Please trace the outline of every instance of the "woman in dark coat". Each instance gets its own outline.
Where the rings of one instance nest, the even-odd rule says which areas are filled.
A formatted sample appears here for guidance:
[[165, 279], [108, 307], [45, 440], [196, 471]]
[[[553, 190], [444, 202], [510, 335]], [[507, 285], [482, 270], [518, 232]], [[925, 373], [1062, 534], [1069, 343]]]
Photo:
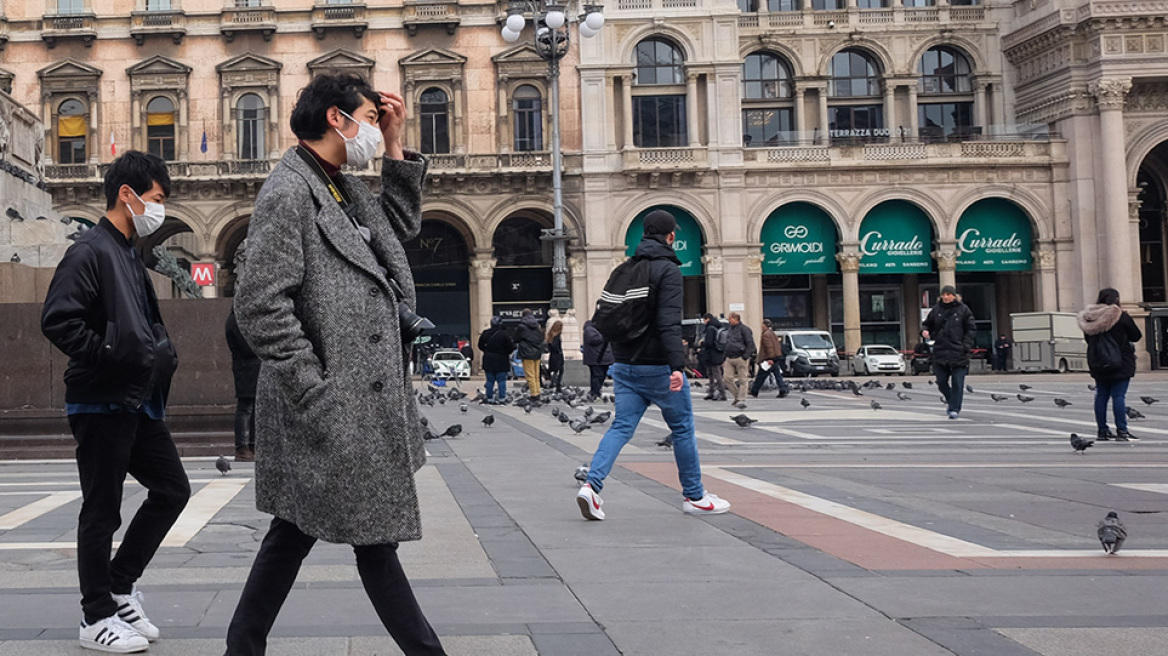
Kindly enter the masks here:
[[548, 361], [549, 387], [557, 391], [561, 390], [561, 383], [564, 367], [564, 356], [562, 344], [562, 332], [563, 326], [561, 321], [557, 320], [550, 325], [545, 339], [547, 343], [549, 356]]
[[480, 335], [478, 347], [482, 355], [482, 365], [486, 378], [485, 391], [486, 403], [494, 405], [503, 403], [506, 393], [506, 380], [511, 368], [510, 353], [515, 349], [515, 344], [508, 332], [503, 326], [501, 317], [493, 316], [490, 322], [490, 327]]
[[600, 397], [602, 387], [607, 375], [608, 368], [613, 364], [614, 360], [611, 347], [606, 343], [600, 332], [596, 329], [591, 320], [587, 320], [584, 325], [583, 332], [582, 357], [583, 363], [590, 368], [590, 396], [593, 400]]
[[[1139, 440], [1128, 432], [1125, 397], [1131, 378], [1135, 376], [1136, 360], [1134, 343], [1142, 340], [1142, 333], [1131, 317], [1119, 307], [1119, 295], [1116, 289], [1108, 288], [1100, 291], [1096, 304], [1088, 305], [1078, 316], [1078, 322], [1088, 342], [1090, 350], [1103, 333], [1108, 333], [1120, 348], [1121, 360], [1120, 366], [1112, 371], [1102, 371], [1093, 365], [1090, 372], [1096, 382], [1095, 401], [1094, 408], [1099, 440], [1133, 441]], [[1107, 424], [1107, 402], [1111, 399], [1117, 432], [1113, 436]]]

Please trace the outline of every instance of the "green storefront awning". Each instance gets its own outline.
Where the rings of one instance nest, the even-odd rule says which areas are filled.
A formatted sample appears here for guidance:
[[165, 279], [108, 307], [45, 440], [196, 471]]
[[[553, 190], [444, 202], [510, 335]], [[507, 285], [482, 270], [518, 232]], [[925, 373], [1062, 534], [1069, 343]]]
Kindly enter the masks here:
[[700, 227], [694, 218], [687, 211], [671, 206], [653, 206], [639, 213], [626, 232], [626, 255], [631, 257], [635, 252], [636, 247], [642, 239], [644, 231], [643, 224], [644, 217], [652, 211], [660, 209], [670, 212], [678, 222], [673, 248], [681, 264], [681, 272], [683, 276], [700, 276], [704, 274], [704, 268], [701, 259], [704, 244]]
[[1032, 230], [1027, 215], [1015, 204], [1005, 199], [991, 198], [977, 201], [963, 213], [958, 223], [956, 236], [959, 254], [956, 264], [957, 271], [1028, 271], [1032, 269]]
[[767, 275], [819, 274], [834, 273], [839, 269], [836, 258], [838, 238], [835, 226], [829, 215], [821, 209], [809, 203], [795, 202], [777, 208], [767, 219], [761, 231], [762, 251], [762, 274]]
[[868, 212], [860, 227], [860, 248], [861, 254], [859, 274], [901, 273], [923, 273], [932, 271], [932, 229], [929, 219], [920, 208], [906, 201], [892, 200], [880, 204]]

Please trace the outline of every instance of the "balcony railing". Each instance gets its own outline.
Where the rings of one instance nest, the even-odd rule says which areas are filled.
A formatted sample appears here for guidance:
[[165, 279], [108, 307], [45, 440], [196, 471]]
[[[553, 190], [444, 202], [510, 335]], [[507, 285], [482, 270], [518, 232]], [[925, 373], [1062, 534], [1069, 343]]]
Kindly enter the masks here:
[[368, 27], [368, 22], [366, 18], [366, 6], [362, 1], [345, 4], [318, 4], [313, 8], [312, 19], [312, 28], [318, 39], [323, 39], [327, 30], [332, 28], [353, 30], [356, 38], [360, 38]]
[[270, 40], [276, 29], [276, 12], [274, 7], [268, 6], [261, 6], [257, 7], [227, 7], [222, 9], [220, 31], [230, 43], [237, 33], [248, 32], [261, 32], [266, 42]]
[[[230, 176], [235, 178], [260, 177], [268, 175], [278, 160], [213, 160], [211, 161], [177, 161], [167, 162], [168, 173], [174, 179], [212, 179]], [[108, 162], [99, 164], [46, 165], [45, 176], [50, 183], [71, 182], [100, 182], [109, 166]]]
[[[753, 36], [783, 28], [806, 28], [835, 29], [859, 26], [932, 24], [939, 23], [973, 23], [985, 21], [985, 6], [935, 7], [907, 7], [897, 6], [892, 8], [831, 10], [809, 10], [775, 12], [743, 13], [738, 18], [740, 33], [744, 36]], [[629, 9], [656, 9], [655, 3], [667, 3], [674, 0], [620, 0], [622, 9], [628, 3], [637, 5]]]
[[415, 35], [419, 26], [430, 25], [443, 25], [449, 34], [453, 34], [460, 23], [459, 6], [457, 0], [445, 0], [429, 1], [409, 0], [404, 7], [402, 21], [411, 36]]
[[48, 47], [53, 48], [58, 40], [65, 39], [81, 39], [87, 47], [91, 46], [97, 35], [95, 24], [96, 18], [92, 12], [86, 13], [79, 13], [46, 15], [43, 20], [42, 37]]
[[184, 11], [178, 10], [149, 10], [132, 12], [130, 32], [136, 41], [138, 45], [142, 45], [147, 37], [154, 35], [169, 36], [177, 46], [186, 34], [185, 17]]
[[1039, 141], [1017, 136], [1001, 139], [958, 142], [928, 143], [858, 143], [842, 145], [797, 145], [761, 148], [747, 148], [743, 151], [746, 166], [765, 168], [810, 162], [819, 162], [827, 166], [840, 165], [856, 165], [866, 162], [918, 162], [931, 165], [947, 161], [966, 162], [973, 160], [1046, 159], [1053, 155], [1052, 141]]
[[623, 165], [626, 170], [644, 170], [667, 169], [680, 170], [706, 168], [708, 160], [708, 150], [703, 147], [684, 147], [680, 148], [631, 148], [623, 150]]

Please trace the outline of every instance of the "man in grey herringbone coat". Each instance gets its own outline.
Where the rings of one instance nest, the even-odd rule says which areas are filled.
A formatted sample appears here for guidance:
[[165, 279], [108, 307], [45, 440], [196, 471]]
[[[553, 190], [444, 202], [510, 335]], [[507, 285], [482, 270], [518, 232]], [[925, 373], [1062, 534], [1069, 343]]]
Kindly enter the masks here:
[[[240, 329], [262, 361], [256, 400], [256, 501], [258, 509], [275, 515], [228, 631], [228, 654], [264, 654], [266, 637], [302, 562], [317, 539], [354, 545], [361, 579], [382, 621], [405, 654], [444, 654], [441, 646], [417, 604], [395, 553], [398, 542], [422, 537], [414, 474], [426, 461], [418, 409], [407, 372], [408, 358], [399, 323], [399, 301], [415, 307], [412, 274], [401, 242], [418, 235], [421, 219], [421, 187], [427, 165], [420, 156], [402, 151], [400, 140], [406, 109], [400, 95], [375, 92], [360, 77], [322, 75], [301, 92], [290, 122], [301, 143], [285, 155], [260, 190], [249, 230], [249, 263], [236, 290], [235, 309]], [[382, 138], [385, 142], [380, 197], [374, 197], [360, 179], [340, 173], [340, 165], [365, 166]]]

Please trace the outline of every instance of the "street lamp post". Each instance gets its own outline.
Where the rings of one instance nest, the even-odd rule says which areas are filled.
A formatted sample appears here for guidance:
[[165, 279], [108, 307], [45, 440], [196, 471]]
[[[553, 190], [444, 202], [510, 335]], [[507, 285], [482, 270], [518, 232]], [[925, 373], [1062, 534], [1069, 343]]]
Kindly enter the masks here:
[[[568, 285], [568, 272], [565, 243], [573, 237], [563, 228], [562, 169], [561, 141], [559, 115], [559, 89], [560, 61], [567, 53], [570, 43], [570, 24], [566, 12], [569, 7], [554, 0], [511, 0], [502, 34], [504, 41], [512, 43], [518, 40], [530, 17], [534, 30], [534, 46], [539, 55], [548, 62], [548, 75], [550, 86], [550, 107], [552, 128], [553, 228], [544, 230], [541, 239], [553, 242], [553, 295], [550, 306], [562, 313], [572, 308], [571, 290]], [[603, 26], [604, 18], [601, 4], [582, 4], [583, 17], [577, 25], [581, 37], [590, 38], [596, 35]]]

